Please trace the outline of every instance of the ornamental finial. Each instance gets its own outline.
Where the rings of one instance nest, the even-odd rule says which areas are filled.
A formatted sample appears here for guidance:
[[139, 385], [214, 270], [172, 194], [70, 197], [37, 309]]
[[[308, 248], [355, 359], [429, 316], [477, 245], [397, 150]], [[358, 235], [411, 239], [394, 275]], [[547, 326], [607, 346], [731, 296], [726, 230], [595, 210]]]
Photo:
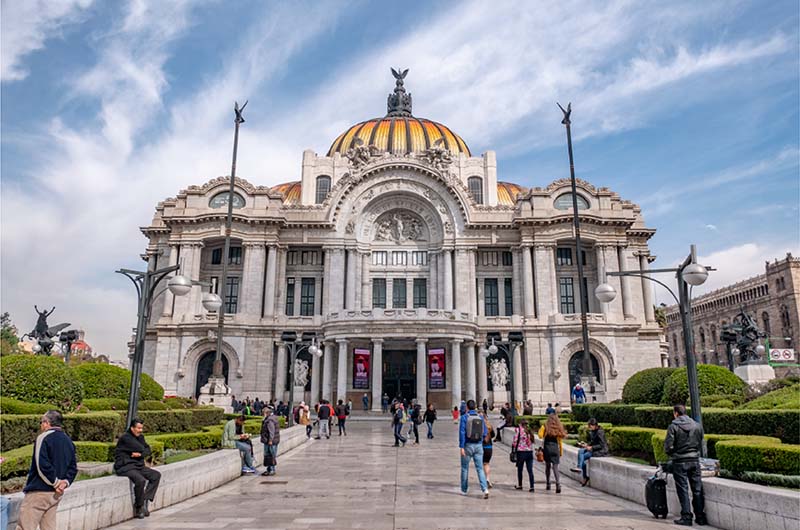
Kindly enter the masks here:
[[404, 86], [404, 80], [409, 70], [407, 69], [404, 70], [391, 68], [391, 72], [396, 80], [396, 85], [393, 93], [388, 96], [387, 101], [387, 116], [394, 117], [398, 116], [403, 117], [408, 117], [412, 116], [412, 97], [410, 93], [406, 93]]

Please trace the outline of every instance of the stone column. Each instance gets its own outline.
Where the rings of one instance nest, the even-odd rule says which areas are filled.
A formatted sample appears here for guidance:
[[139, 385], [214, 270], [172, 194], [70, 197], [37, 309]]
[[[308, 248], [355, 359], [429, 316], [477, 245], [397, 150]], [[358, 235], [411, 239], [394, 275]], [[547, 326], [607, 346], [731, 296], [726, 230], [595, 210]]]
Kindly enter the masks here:
[[323, 365], [322, 392], [321, 398], [331, 400], [333, 399], [332, 390], [333, 343], [329, 342], [324, 342]]
[[470, 399], [477, 400], [476, 389], [476, 370], [475, 347], [474, 343], [467, 344], [465, 353], [467, 369], [466, 370], [466, 400]]
[[322, 357], [312, 356], [312, 368], [311, 379], [310, 406], [313, 407], [320, 399], [320, 387], [322, 371]]
[[330, 272], [330, 286], [326, 288], [328, 295], [328, 312], [337, 312], [342, 310], [344, 306], [345, 260], [345, 252], [343, 248], [335, 248], [330, 251], [332, 254], [330, 262], [331, 269]]
[[452, 267], [452, 250], [444, 250], [443, 268], [444, 270], [443, 278], [444, 300], [444, 310], [452, 310], [454, 307]]
[[[523, 289], [521, 269], [522, 267], [521, 260], [522, 262], [521, 248], [512, 248], [512, 282], [513, 304], [513, 314], [518, 315], [524, 313], [523, 302], [524, 297], [522, 293]], [[530, 302], [535, 303], [535, 299]]]
[[[621, 289], [623, 312], [624, 319], [633, 316], [632, 310], [630, 277], [621, 277]], [[625, 248], [622, 246], [618, 246], [616, 250], [618, 255], [620, 272], [628, 271], [628, 267]]]
[[540, 318], [555, 314], [559, 312], [558, 299], [558, 285], [556, 279], [553, 247], [545, 244], [537, 244], [534, 248], [535, 261], [534, 262], [534, 276], [537, 284], [536, 289], [537, 296], [536, 300], [538, 307], [536, 313]]
[[[554, 313], [560, 313], [560, 296], [556, 270], [555, 253], [556, 249], [555, 245], [550, 245], [545, 248], [549, 269], [549, 279], [551, 286], [551, 301], [550, 303]], [[576, 309], [580, 306], [579, 295], [575, 293]], [[576, 284], [574, 292], [578, 293], [577, 286]]]
[[261, 318], [261, 304], [264, 293], [264, 270], [266, 255], [266, 250], [263, 242], [247, 242], [242, 245], [244, 253], [244, 259], [240, 290], [241, 309], [240, 314], [247, 319], [256, 322]]
[[285, 248], [277, 247], [276, 266], [277, 269], [275, 287], [277, 307], [275, 313], [278, 315], [285, 315], [286, 292], [287, 286], [286, 266], [287, 256], [287, 252]]
[[278, 258], [277, 245], [269, 245], [267, 255], [266, 278], [264, 289], [264, 316], [270, 318], [274, 316], [275, 312], [276, 290], [278, 264], [277, 262]]
[[357, 252], [353, 249], [348, 249], [346, 259], [347, 274], [346, 281], [345, 306], [346, 309], [351, 310], [355, 309], [356, 281], [356, 268]]
[[[595, 248], [596, 253], [597, 265], [598, 284], [608, 281], [605, 274], [606, 273], [605, 258], [602, 246], [596, 245]], [[605, 315], [608, 315], [609, 309], [609, 304], [598, 301], [597, 302], [601, 308], [601, 312]]]
[[354, 310], [361, 310], [362, 306], [362, 258], [360, 252], [356, 251], [354, 255], [355, 272], [354, 291]]
[[[201, 264], [202, 251], [204, 244], [201, 242], [191, 242], [182, 244], [181, 254], [183, 263], [182, 264], [181, 273], [193, 281], [199, 281]], [[176, 302], [176, 311], [179, 321], [186, 322], [192, 322], [194, 319], [194, 315], [199, 314], [201, 295], [200, 289], [193, 288], [187, 295], [178, 298], [179, 302]], [[223, 286], [219, 286], [219, 293], [223, 300], [223, 305], [221, 310], [224, 311], [224, 298], [225, 291]]]
[[512, 373], [514, 390], [514, 394], [513, 398], [515, 402], [519, 402], [521, 404], [524, 395], [522, 371], [522, 358], [521, 351], [522, 345], [518, 345], [514, 348], [513, 355], [513, 366]]
[[521, 246], [522, 259], [523, 307], [524, 315], [530, 318], [535, 315], [534, 301], [533, 270], [533, 265], [530, 246]]
[[460, 405], [462, 392], [461, 381], [462, 377], [461, 368], [461, 343], [464, 342], [460, 339], [455, 339], [451, 341], [451, 362], [452, 366], [451, 375], [452, 406], [456, 406]]
[[[164, 304], [162, 312], [162, 317], [171, 317], [173, 313], [173, 306], [174, 296], [168, 288], [164, 294]], [[179, 247], [177, 244], [172, 243], [168, 246], [170, 247], [169, 260], [168, 265], [171, 266], [177, 265], [178, 261]], [[179, 275], [180, 272], [174, 273]]]
[[[606, 245], [601, 248], [604, 260], [605, 272], [617, 272], [619, 269], [619, 261], [617, 251], [615, 246]], [[622, 303], [618, 295], [613, 301], [607, 304], [607, 318], [613, 319], [622, 319]], [[613, 286], [619, 294], [621, 291], [621, 283], [619, 277], [607, 277], [606, 282]]]
[[454, 287], [454, 299], [453, 308], [457, 308], [466, 312], [470, 311], [471, 303], [469, 296], [470, 291], [469, 282], [472, 277], [472, 273], [469, 269], [469, 257], [466, 249], [457, 249], [455, 252], [455, 276], [458, 280]]
[[428, 302], [428, 308], [434, 309], [440, 307], [439, 301], [438, 276], [438, 254], [429, 251], [429, 272], [428, 287], [429, 291]]
[[[643, 277], [641, 280], [645, 318], [647, 323], [655, 323], [655, 318], [653, 302], [653, 283], [649, 280]], [[649, 269], [648, 255], [644, 254], [639, 255], [640, 268], [641, 272], [646, 273]]]
[[427, 339], [423, 338], [418, 338], [416, 341], [417, 348], [416, 367], [416, 382], [417, 390], [416, 392], [417, 402], [423, 407], [423, 411], [427, 406], [427, 361], [426, 357], [427, 351], [426, 347]]
[[369, 309], [372, 307], [371, 296], [370, 261], [371, 257], [369, 252], [364, 252], [362, 255], [361, 280], [361, 305], [362, 309]]
[[337, 339], [338, 346], [337, 371], [337, 400], [343, 400], [346, 404], [347, 400], [346, 391], [347, 393], [347, 368], [348, 346], [348, 339]]
[[477, 369], [478, 397], [479, 403], [482, 403], [484, 399], [488, 399], [488, 376], [486, 359], [478, 352], [477, 363]]
[[482, 278], [478, 281], [476, 281], [477, 297], [477, 316], [485, 316], [486, 313], [485, 308], [485, 282]]
[[469, 274], [468, 283], [468, 292], [469, 300], [470, 316], [473, 317], [478, 314], [478, 306], [477, 308], [478, 301], [476, 289], [477, 289], [476, 280], [476, 249], [470, 249], [467, 251], [468, 259]]
[[287, 345], [281, 341], [278, 345], [278, 356], [276, 365], [275, 384], [275, 391], [274, 395], [276, 400], [284, 400], [284, 396], [286, 389], [287, 370], [288, 362], [287, 356], [288, 354]]
[[382, 410], [381, 405], [383, 391], [382, 390], [382, 349], [383, 339], [379, 338], [373, 338], [372, 341], [373, 345], [372, 360], [372, 411], [378, 412]]

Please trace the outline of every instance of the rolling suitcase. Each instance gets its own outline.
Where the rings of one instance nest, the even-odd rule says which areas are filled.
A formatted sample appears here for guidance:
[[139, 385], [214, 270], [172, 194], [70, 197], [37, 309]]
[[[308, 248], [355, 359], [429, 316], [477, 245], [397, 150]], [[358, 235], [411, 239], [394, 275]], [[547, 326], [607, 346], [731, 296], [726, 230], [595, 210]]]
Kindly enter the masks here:
[[666, 475], [662, 476], [657, 472], [647, 480], [645, 487], [646, 503], [648, 508], [656, 518], [660, 517], [666, 519], [668, 512], [667, 493], [666, 488], [667, 486]]

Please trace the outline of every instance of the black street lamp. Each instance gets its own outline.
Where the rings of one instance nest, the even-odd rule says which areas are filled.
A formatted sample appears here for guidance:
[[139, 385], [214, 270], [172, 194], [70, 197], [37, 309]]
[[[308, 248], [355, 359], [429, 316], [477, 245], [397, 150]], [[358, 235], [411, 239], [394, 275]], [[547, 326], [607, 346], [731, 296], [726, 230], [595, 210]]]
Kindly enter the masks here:
[[[708, 272], [716, 269], [703, 266], [696, 262], [696, 250], [695, 245], [691, 245], [690, 253], [678, 268], [654, 269], [640, 272], [634, 271], [607, 272], [606, 276], [622, 277], [627, 276], [641, 277], [654, 282], [662, 286], [671, 294], [678, 304], [683, 329], [684, 345], [686, 350], [688, 383], [691, 405], [691, 412], [693, 419], [702, 425], [701, 407], [697, 374], [697, 364], [694, 349], [694, 343], [691, 318], [691, 311], [690, 286], [698, 286], [704, 283], [708, 276]], [[601, 283], [595, 290], [595, 295], [601, 302], [606, 303], [613, 301], [616, 296], [616, 290], [609, 283]], [[675, 274], [678, 284], [678, 296], [664, 283], [648, 275], [667, 272]]]
[[[287, 344], [289, 353], [290, 364], [289, 365], [289, 381], [290, 387], [289, 398], [287, 406], [288, 411], [287, 426], [292, 426], [294, 423], [294, 416], [292, 408], [294, 399], [294, 378], [295, 372], [294, 370], [297, 357], [303, 350], [306, 350], [312, 355], [318, 358], [322, 356], [322, 351], [316, 344], [316, 335], [312, 332], [304, 332], [301, 337], [300, 341], [297, 340], [297, 333], [294, 331], [284, 331], [281, 335], [281, 341]], [[312, 366], [312, 370], [317, 368]]]
[[[147, 271], [139, 271], [127, 269], [120, 269], [115, 272], [125, 275], [133, 282], [137, 290], [138, 304], [137, 322], [131, 371], [131, 381], [128, 400], [127, 427], [130, 427], [130, 423], [137, 415], [146, 331], [146, 327], [149, 320], [152, 301], [167, 289], [175, 296], [183, 296], [189, 293], [195, 283], [181, 275], [172, 276], [167, 283], [167, 287], [155, 294], [155, 290], [159, 283], [170, 274], [179, 270], [179, 265], [170, 266], [155, 270], [153, 266], [156, 261], [148, 259]], [[216, 295], [207, 296], [203, 295], [203, 305], [207, 310], [212, 311], [219, 308], [222, 300]]]
[[479, 352], [483, 360], [482, 362], [486, 363], [490, 357], [494, 357], [499, 351], [498, 345], [503, 346], [507, 353], [510, 387], [512, 409], [516, 412], [516, 405], [514, 379], [514, 369], [513, 358], [515, 350], [523, 341], [523, 332], [508, 332], [508, 341], [502, 341], [500, 333], [495, 332], [491, 332], [487, 334], [487, 343]]

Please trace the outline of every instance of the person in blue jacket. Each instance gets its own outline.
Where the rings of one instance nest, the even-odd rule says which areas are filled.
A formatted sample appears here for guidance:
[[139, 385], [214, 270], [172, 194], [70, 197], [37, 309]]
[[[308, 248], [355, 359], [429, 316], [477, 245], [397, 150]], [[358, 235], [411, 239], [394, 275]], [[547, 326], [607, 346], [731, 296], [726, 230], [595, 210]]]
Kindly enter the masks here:
[[586, 395], [585, 391], [580, 384], [581, 383], [576, 383], [572, 391], [571, 399], [572, 403], [578, 404], [582, 404], [586, 402]]
[[[467, 495], [468, 491], [468, 480], [469, 464], [472, 460], [476, 469], [479, 483], [484, 499], [488, 499], [489, 493], [487, 482], [483, 467], [483, 441], [488, 434], [486, 423], [476, 410], [476, 401], [469, 399], [466, 404], [467, 411], [465, 415], [461, 416], [459, 424], [459, 443], [461, 459], [461, 483], [460, 487], [462, 495]], [[476, 432], [473, 437], [470, 437], [468, 431], [468, 424], [473, 418], [478, 418], [481, 423], [480, 435]]]

